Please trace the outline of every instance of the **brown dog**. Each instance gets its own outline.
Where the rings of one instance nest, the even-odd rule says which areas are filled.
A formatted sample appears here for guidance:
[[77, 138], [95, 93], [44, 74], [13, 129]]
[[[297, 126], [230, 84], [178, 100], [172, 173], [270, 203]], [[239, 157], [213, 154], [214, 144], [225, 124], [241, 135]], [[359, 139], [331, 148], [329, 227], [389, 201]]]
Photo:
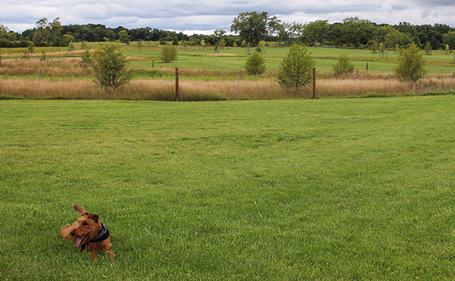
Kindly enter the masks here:
[[75, 246], [81, 248], [81, 250], [85, 250], [88, 246], [90, 251], [93, 251], [92, 257], [93, 261], [97, 259], [97, 252], [102, 250], [109, 254], [110, 258], [114, 260], [115, 254], [110, 251], [111, 245], [109, 236], [109, 232], [105, 225], [100, 222], [98, 215], [86, 212], [83, 207], [76, 204], [72, 205], [74, 210], [78, 211], [81, 217], [72, 225], [68, 224], [62, 229], [60, 237], [67, 240], [75, 240]]

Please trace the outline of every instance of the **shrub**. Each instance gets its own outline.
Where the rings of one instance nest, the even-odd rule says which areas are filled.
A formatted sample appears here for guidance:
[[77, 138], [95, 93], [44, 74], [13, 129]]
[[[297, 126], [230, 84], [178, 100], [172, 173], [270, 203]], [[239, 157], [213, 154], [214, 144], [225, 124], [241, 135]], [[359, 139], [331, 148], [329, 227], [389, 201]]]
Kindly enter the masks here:
[[335, 74], [335, 75], [339, 75], [344, 74], [351, 73], [353, 72], [355, 67], [354, 66], [350, 61], [349, 56], [348, 58], [347, 54], [342, 54], [338, 57], [336, 65], [335, 63], [332, 68]]
[[172, 45], [177, 46], [179, 45], [179, 41], [177, 36], [176, 36], [173, 38]]
[[284, 58], [279, 67], [278, 74], [278, 81], [281, 86], [288, 87], [293, 87], [297, 88], [301, 86], [305, 86], [308, 82], [312, 81], [312, 69], [316, 62], [312, 59], [311, 54], [306, 47], [295, 44], [290, 49], [288, 55]]
[[132, 78], [132, 72], [127, 69], [127, 61], [125, 56], [122, 52], [118, 52], [117, 49], [116, 44], [112, 43], [104, 43], [96, 48], [93, 57], [95, 61], [94, 67], [96, 77], [98, 77], [98, 70], [101, 70], [101, 84], [106, 88], [116, 89], [128, 83]]
[[81, 62], [85, 64], [85, 65], [90, 64], [93, 62], [92, 56], [89, 51], [90, 50], [85, 50], [85, 51], [81, 57]]
[[426, 55], [432, 55], [432, 47], [430, 42], [428, 41], [427, 40], [425, 47], [425, 51]]
[[162, 48], [161, 54], [161, 58], [164, 62], [169, 63], [177, 59], [177, 53], [178, 55], [177, 48], [173, 45], [164, 45]]
[[265, 72], [266, 69], [265, 60], [259, 53], [260, 52], [253, 52], [252, 55], [247, 58], [245, 65], [245, 67], [247, 74], [252, 75], [259, 75]]
[[400, 54], [399, 58], [399, 62], [395, 69], [398, 79], [404, 82], [407, 81], [411, 82], [415, 82], [421, 77], [421, 73], [427, 73], [424, 67], [425, 61], [423, 58], [423, 55], [421, 51], [414, 42], [406, 49], [403, 49]]

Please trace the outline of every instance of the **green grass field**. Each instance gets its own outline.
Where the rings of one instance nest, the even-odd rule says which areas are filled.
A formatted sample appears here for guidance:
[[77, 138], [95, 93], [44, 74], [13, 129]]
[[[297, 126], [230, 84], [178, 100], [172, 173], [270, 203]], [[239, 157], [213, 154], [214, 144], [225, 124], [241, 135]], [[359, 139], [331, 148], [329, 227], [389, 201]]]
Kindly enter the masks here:
[[[448, 95], [373, 99], [245, 101], [182, 103], [161, 102], [32, 100], [0, 102], [0, 280], [260, 280], [432, 280], [453, 279], [455, 272], [454, 230], [455, 96]], [[109, 229], [116, 258], [113, 262], [103, 252], [97, 261], [91, 261], [91, 256], [80, 252], [69, 242], [59, 239], [60, 228], [78, 217], [71, 207], [74, 202], [99, 215]]]
[[[153, 58], [156, 62], [155, 67], [172, 67], [205, 69], [215, 71], [232, 71], [243, 70], [247, 55], [245, 48], [227, 48], [219, 51], [219, 56], [215, 56], [213, 49], [201, 50], [186, 50], [180, 49], [178, 55], [178, 59], [171, 64], [164, 64], [158, 63], [160, 60], [160, 50], [150, 51], [124, 51], [126, 55], [134, 57], [142, 57], [147, 59], [140, 61], [130, 63], [135, 67], [151, 67]], [[329, 48], [320, 48], [308, 47], [309, 50], [316, 61], [316, 67], [318, 71], [331, 71], [338, 57], [342, 54], [347, 54], [358, 71], [365, 71], [368, 62], [368, 71], [373, 72], [394, 72], [394, 68], [398, 61], [398, 54], [393, 51], [389, 51], [386, 57], [380, 59], [379, 54], [373, 54], [368, 50], [341, 49]], [[446, 55], [442, 53], [435, 52], [432, 56], [423, 55], [427, 62], [426, 66], [428, 70], [428, 74], [439, 73], [449, 73], [454, 70], [454, 58], [452, 54]], [[280, 64], [289, 51], [288, 47], [284, 48], [267, 48], [264, 55], [266, 61], [267, 71], [278, 70]]]

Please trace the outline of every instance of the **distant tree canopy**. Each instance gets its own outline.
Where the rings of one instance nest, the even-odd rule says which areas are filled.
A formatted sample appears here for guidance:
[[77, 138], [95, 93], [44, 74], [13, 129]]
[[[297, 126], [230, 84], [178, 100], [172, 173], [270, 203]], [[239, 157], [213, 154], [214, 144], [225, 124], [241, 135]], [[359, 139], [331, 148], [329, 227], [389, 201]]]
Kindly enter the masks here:
[[274, 35], [276, 31], [278, 31], [279, 24], [281, 21], [276, 17], [270, 17], [267, 12], [258, 13], [256, 12], [247, 12], [245, 13], [241, 13], [234, 19], [230, 29], [237, 34], [238, 32], [240, 36], [240, 40], [246, 40], [246, 42], [256, 46], [261, 40], [267, 39], [265, 37]]
[[26, 47], [32, 42], [37, 46], [67, 46], [71, 42], [91, 42], [118, 41], [124, 31], [131, 41], [154, 41], [163, 43], [173, 41], [176, 36], [179, 41], [187, 41], [189, 45], [200, 45], [203, 39], [207, 46], [216, 46], [223, 38], [226, 46], [257, 46], [261, 40], [268, 42], [277, 42], [281, 44], [290, 45], [294, 43], [308, 45], [341, 45], [354, 47], [367, 48], [375, 44], [383, 44], [386, 48], [405, 47], [414, 42], [419, 49], [424, 49], [427, 41], [433, 50], [445, 49], [448, 44], [451, 51], [455, 49], [455, 28], [444, 24], [424, 25], [413, 25], [407, 22], [401, 22], [397, 25], [377, 24], [366, 19], [360, 19], [356, 17], [347, 17], [341, 22], [330, 23], [326, 20], [318, 20], [306, 23], [286, 23], [266, 12], [258, 12], [254, 11], [241, 13], [233, 19], [230, 29], [236, 35], [226, 35], [226, 31], [217, 28], [214, 33], [209, 35], [197, 34], [188, 35], [178, 32], [148, 27], [129, 29], [121, 26], [113, 28], [100, 24], [70, 25], [62, 25], [59, 18], [50, 21], [46, 18], [38, 20], [35, 27], [19, 33], [9, 30], [5, 25], [0, 25], [0, 47]]

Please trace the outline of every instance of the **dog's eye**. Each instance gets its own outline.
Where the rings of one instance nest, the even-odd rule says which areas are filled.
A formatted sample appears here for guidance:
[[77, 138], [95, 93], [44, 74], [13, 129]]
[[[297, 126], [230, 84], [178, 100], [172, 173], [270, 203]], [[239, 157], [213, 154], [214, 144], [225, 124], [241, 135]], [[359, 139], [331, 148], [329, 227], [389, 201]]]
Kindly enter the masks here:
[[85, 221], [83, 224], [84, 226], [88, 225]]

